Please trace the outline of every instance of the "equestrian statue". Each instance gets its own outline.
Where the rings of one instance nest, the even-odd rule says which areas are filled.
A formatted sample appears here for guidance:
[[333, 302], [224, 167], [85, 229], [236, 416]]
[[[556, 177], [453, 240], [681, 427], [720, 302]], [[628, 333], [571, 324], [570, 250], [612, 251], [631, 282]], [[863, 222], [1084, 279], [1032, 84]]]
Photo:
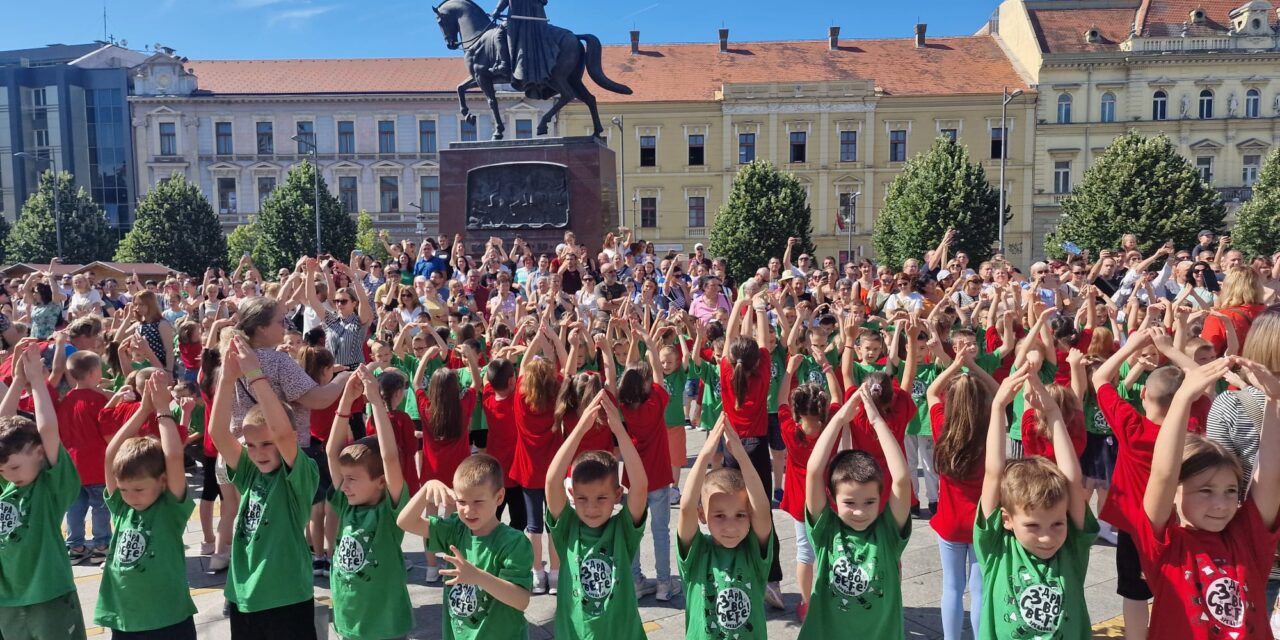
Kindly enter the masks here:
[[[475, 117], [466, 104], [466, 90], [478, 87], [484, 94], [493, 113], [495, 125], [493, 139], [502, 139], [505, 130], [495, 93], [495, 85], [506, 83], [533, 99], [555, 99], [553, 105], [539, 121], [535, 134], [547, 135], [549, 121], [567, 104], [576, 98], [586, 104], [592, 116], [595, 137], [602, 136], [604, 129], [599, 117], [595, 98], [583, 83], [584, 70], [602, 89], [630, 96], [632, 89], [608, 78], [602, 68], [602, 48], [598, 38], [590, 34], [576, 34], [548, 23], [544, 8], [547, 0], [501, 0], [493, 13], [489, 14], [472, 0], [445, 0], [434, 9], [448, 49], [463, 49], [470, 78], [458, 86], [460, 113], [468, 121], [474, 123]], [[504, 20], [503, 10], [509, 11]]]

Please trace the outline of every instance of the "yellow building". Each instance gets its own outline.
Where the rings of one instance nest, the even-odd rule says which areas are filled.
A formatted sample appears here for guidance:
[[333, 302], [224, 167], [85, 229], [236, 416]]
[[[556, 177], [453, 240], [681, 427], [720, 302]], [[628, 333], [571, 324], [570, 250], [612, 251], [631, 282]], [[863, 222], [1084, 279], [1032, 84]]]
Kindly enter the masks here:
[[[634, 89], [630, 97], [597, 91], [602, 119], [609, 123], [608, 144], [618, 154], [626, 223], [660, 247], [687, 251], [707, 236], [739, 166], [755, 158], [766, 159], [795, 175], [808, 189], [817, 255], [844, 259], [851, 239], [841, 218], [851, 214], [854, 255], [872, 255], [871, 225], [890, 184], [908, 158], [927, 150], [938, 135], [951, 135], [968, 146], [972, 158], [982, 162], [994, 186], [998, 181], [1002, 90], [1022, 89], [1024, 94], [1009, 104], [1006, 187], [1013, 220], [1006, 229], [1009, 259], [1026, 264], [1031, 217], [1033, 140], [1028, 125], [1034, 118], [1035, 94], [1002, 51], [998, 40], [988, 35], [929, 38], [920, 24], [913, 39], [839, 41], [838, 28], [831, 28], [827, 40], [733, 43], [723, 28], [718, 43], [642, 45], [635, 31], [630, 46], [605, 47], [605, 72]], [[575, 103], [563, 111], [558, 128], [562, 136], [590, 133], [590, 121], [583, 106]]]
[[1249, 197], [1262, 161], [1280, 134], [1280, 85], [1270, 84], [1280, 73], [1276, 18], [1268, 1], [1260, 0], [1240, 4], [1241, 0], [1004, 0], [990, 29], [1039, 93], [1033, 158], [1033, 252], [1040, 253], [1040, 238], [1057, 223], [1061, 201], [1095, 159], [1115, 137], [1132, 128], [1148, 135], [1166, 134], [1199, 171], [1202, 178], [1221, 193], [1230, 213]]

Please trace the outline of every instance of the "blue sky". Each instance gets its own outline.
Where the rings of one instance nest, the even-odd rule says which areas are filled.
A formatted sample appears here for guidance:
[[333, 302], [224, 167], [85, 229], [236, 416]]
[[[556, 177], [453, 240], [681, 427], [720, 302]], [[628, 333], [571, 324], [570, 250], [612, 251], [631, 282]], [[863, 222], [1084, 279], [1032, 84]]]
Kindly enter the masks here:
[[[445, 49], [428, 0], [105, 0], [108, 16], [107, 32], [136, 50], [156, 43], [175, 48], [180, 55], [201, 59], [373, 57], [406, 57], [454, 55]], [[997, 0], [923, 0], [907, 11], [895, 2], [855, 0], [578, 0], [549, 0], [547, 12], [553, 22], [579, 32], [594, 33], [607, 43], [626, 43], [629, 29], [637, 28], [646, 42], [714, 41], [718, 27], [729, 27], [734, 40], [807, 39], [824, 38], [828, 25], [841, 25], [844, 38], [911, 37], [916, 20], [928, 23], [930, 35], [968, 35], [980, 28], [996, 6]], [[103, 38], [103, 0], [4, 0], [0, 15], [0, 49], [36, 47], [51, 43], [81, 43]], [[478, 0], [489, 10], [498, 0]]]

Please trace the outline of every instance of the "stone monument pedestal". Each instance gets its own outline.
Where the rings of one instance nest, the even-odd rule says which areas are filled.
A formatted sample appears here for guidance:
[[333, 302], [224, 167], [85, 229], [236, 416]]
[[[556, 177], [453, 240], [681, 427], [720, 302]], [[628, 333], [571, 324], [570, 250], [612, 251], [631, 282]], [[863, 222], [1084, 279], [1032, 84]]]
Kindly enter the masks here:
[[594, 250], [601, 246], [606, 230], [615, 227], [618, 214], [615, 155], [602, 140], [588, 136], [473, 142], [454, 142], [440, 152], [440, 233], [448, 238], [462, 232], [468, 253], [478, 258], [490, 236], [502, 238], [508, 251], [517, 237], [523, 239], [535, 253], [553, 253], [567, 231], [573, 231], [579, 241]]

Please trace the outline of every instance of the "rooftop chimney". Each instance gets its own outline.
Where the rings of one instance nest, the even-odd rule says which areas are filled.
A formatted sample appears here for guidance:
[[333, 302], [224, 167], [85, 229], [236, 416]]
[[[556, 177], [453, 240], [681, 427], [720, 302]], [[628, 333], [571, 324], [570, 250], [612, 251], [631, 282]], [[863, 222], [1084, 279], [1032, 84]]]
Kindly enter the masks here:
[[631, 51], [632, 54], [638, 54], [640, 50], [640, 32], [637, 30], [630, 31]]
[[915, 26], [915, 48], [924, 48], [926, 45], [926, 36], [925, 38], [927, 24], [923, 23], [917, 23]]
[[828, 29], [829, 49], [833, 51], [838, 50], [839, 44], [840, 26], [830, 26]]
[[721, 53], [727, 53], [728, 51], [729, 28], [719, 28], [719, 49]]

